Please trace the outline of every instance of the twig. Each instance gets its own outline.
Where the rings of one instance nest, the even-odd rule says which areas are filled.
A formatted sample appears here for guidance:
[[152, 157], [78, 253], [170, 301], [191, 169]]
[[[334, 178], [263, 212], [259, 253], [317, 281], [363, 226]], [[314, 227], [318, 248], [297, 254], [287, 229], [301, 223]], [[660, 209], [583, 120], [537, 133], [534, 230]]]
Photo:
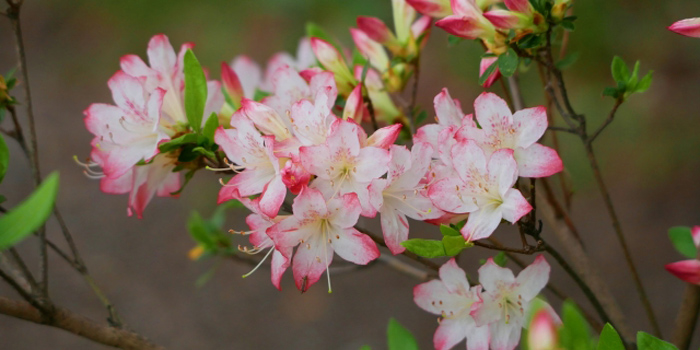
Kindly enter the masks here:
[[18, 253], [15, 248], [11, 248], [7, 250], [9, 251], [18, 267], [26, 279], [29, 284], [31, 292], [35, 292], [39, 290], [38, 285], [33, 275], [26, 265], [21, 257]]
[[[41, 174], [39, 164], [36, 130], [33, 110], [25, 50], [20, 21], [20, 9], [23, 2], [22, 0], [16, 2], [8, 0], [9, 7], [7, 13], [14, 33], [18, 63], [18, 67], [22, 73], [22, 77], [24, 81], [23, 88], [25, 96], [26, 116], [28, 121], [29, 131], [29, 138], [28, 149], [32, 166], [31, 167], [35, 186], [39, 186], [41, 182]], [[48, 299], [48, 266], [46, 236], [45, 226], [42, 225], [37, 232], [40, 238], [40, 279], [39, 284], [44, 298]]]
[[524, 248], [513, 248], [502, 246], [498, 246], [476, 241], [471, 242], [476, 246], [477, 246], [489, 249], [494, 250], [512, 253], [531, 255], [537, 252], [540, 252], [544, 250], [544, 248], [539, 246], [535, 247], [528, 245]]
[[131, 331], [99, 324], [92, 320], [63, 308], [55, 307], [51, 318], [47, 319], [33, 306], [29, 303], [4, 297], [0, 297], [0, 314], [3, 314], [35, 323], [49, 326], [61, 329], [74, 334], [108, 346], [124, 349], [139, 350], [146, 350], [165, 349], [161, 346], [157, 345], [140, 335]]
[[553, 126], [549, 126], [547, 129], [551, 131], [557, 131], [570, 133], [575, 135], [579, 135], [579, 133], [577, 130], [569, 128], [563, 127]]
[[512, 106], [515, 111], [520, 110], [524, 108], [524, 104], [516, 74], [512, 76], [508, 77], [508, 85], [512, 99]]
[[592, 135], [587, 138], [586, 142], [589, 146], [603, 131], [614, 119], [616, 113], [618, 109], [623, 102], [622, 98], [618, 98], [615, 103], [608, 116], [604, 122]]

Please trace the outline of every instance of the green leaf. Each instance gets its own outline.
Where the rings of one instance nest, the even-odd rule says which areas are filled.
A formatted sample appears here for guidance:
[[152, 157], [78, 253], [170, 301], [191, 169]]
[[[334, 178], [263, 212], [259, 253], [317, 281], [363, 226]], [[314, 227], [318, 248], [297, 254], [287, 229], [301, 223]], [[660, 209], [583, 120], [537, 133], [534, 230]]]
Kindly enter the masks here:
[[561, 26], [565, 29], [569, 31], [574, 31], [575, 27], [574, 23], [572, 21], [566, 20], [562, 20], [560, 23]]
[[206, 222], [197, 211], [192, 211], [187, 223], [188, 230], [191, 236], [195, 241], [201, 245], [208, 251], [214, 249], [216, 245], [216, 242], [214, 238], [210, 233]]
[[198, 134], [201, 129], [202, 120], [207, 97], [207, 86], [206, 77], [202, 68], [199, 62], [192, 51], [188, 49], [184, 57], [184, 66], [185, 90], [184, 94], [186, 115], [189, 124]]
[[59, 176], [57, 172], [52, 172], [41, 184], [27, 199], [1, 217], [0, 218], [0, 250], [8, 248], [14, 245], [35, 231], [45, 223], [52, 211], [58, 190], [59, 180]]
[[464, 40], [463, 38], [452, 35], [448, 35], [448, 46], [451, 47], [455, 46], [462, 42]]
[[580, 56], [580, 52], [575, 52], [568, 54], [562, 59], [557, 62], [556, 62], [555, 66], [560, 70], [564, 70], [572, 65], [577, 61]]
[[494, 262], [498, 265], [504, 268], [507, 262], [507, 257], [505, 253], [506, 252], [501, 251], [493, 257]]
[[665, 341], [659, 339], [647, 333], [643, 332], [637, 332], [637, 342], [638, 350], [678, 350], [678, 348], [672, 344]]
[[3, 180], [7, 171], [9, 163], [9, 150], [1, 134], [0, 137], [0, 182], [1, 184]]
[[452, 227], [447, 225], [441, 224], [440, 227], [440, 231], [443, 236], [460, 236], [461, 238], [461, 234], [459, 231]]
[[393, 318], [391, 318], [387, 329], [388, 347], [389, 350], [418, 350], [418, 346], [416, 341], [413, 335], [397, 321]]
[[615, 81], [619, 83], [622, 82], [627, 82], [630, 78], [630, 73], [628, 68], [624, 61], [618, 56], [614, 56], [612, 63], [611, 68], [612, 75]]
[[402, 242], [401, 245], [410, 251], [418, 255], [423, 257], [432, 258], [446, 256], [445, 248], [442, 241], [433, 240], [417, 239], [409, 239], [409, 240]]
[[213, 152], [203, 147], [199, 146], [200, 147], [194, 147], [192, 150], [192, 151], [203, 155], [211, 159], [215, 160], [216, 158], [216, 154]]
[[617, 331], [613, 328], [611, 324], [607, 323], [604, 327], [600, 335], [598, 344], [596, 350], [625, 350], [624, 345]]
[[516, 52], [511, 48], [503, 54], [499, 56], [497, 61], [499, 70], [503, 76], [508, 77], [512, 76], [516, 72], [519, 62], [519, 58]]
[[1, 204], [6, 201], [6, 197], [4, 195], [0, 195], [0, 204]]
[[494, 61], [484, 72], [479, 78], [479, 85], [484, 85], [486, 81], [489, 77], [495, 70], [498, 66], [498, 61]]
[[446, 255], [451, 256], [455, 256], [459, 254], [463, 250], [467, 247], [465, 239], [460, 235], [454, 236], [447, 235], [443, 237], [442, 241]]
[[203, 129], [202, 134], [206, 137], [210, 144], [214, 145], [214, 137], [216, 130], [217, 129], [219, 125], [218, 120], [218, 116], [216, 113], [212, 113], [207, 120]]
[[198, 134], [188, 133], [190, 134], [185, 134], [177, 138], [161, 144], [159, 145], [159, 149], [161, 153], [166, 153], [171, 151], [177, 149], [186, 144], [196, 144], [198, 140]]
[[528, 34], [518, 41], [518, 46], [523, 49], [529, 49], [537, 47], [543, 44], [544, 40], [544, 38], [540, 35]]
[[427, 119], [428, 115], [428, 114], [426, 110], [421, 110], [416, 117], [415, 122], [417, 127], [418, 126], [420, 125]]
[[697, 248], [694, 243], [690, 227], [671, 227], [668, 232], [669, 238], [677, 251], [686, 257], [690, 259], [696, 258], [697, 254]]
[[634, 92], [642, 93], [649, 89], [651, 85], [652, 81], [653, 71], [649, 71], [638, 83]]
[[260, 101], [266, 97], [271, 95], [273, 94], [259, 89], [256, 89], [255, 91], [253, 100], [258, 101]]
[[569, 350], [587, 350], [592, 349], [592, 344], [589, 327], [585, 319], [576, 305], [569, 300], [564, 302], [562, 307], [563, 325], [559, 332], [560, 338], [560, 347]]
[[603, 92], [603, 95], [606, 96], [611, 96], [609, 97], [617, 98], [621, 95], [619, 90], [615, 87], [606, 87]]

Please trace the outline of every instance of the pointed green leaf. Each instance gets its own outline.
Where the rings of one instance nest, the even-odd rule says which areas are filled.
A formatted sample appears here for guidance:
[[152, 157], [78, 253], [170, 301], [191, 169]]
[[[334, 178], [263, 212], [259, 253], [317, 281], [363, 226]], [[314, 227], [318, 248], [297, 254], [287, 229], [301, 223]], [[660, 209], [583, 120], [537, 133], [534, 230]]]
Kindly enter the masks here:
[[678, 348], [672, 344], [657, 338], [647, 333], [643, 332], [637, 332], [637, 342], [638, 350], [678, 350]]
[[580, 52], [574, 52], [568, 54], [562, 59], [557, 62], [556, 62], [555, 66], [560, 70], [564, 70], [572, 65], [577, 61], [580, 56]]
[[441, 224], [440, 227], [440, 231], [443, 236], [461, 236], [461, 233], [457, 230], [447, 225]]
[[445, 248], [442, 242], [436, 240], [414, 239], [409, 239], [409, 240], [402, 242], [401, 245], [411, 252], [423, 257], [432, 258], [446, 256]]
[[454, 236], [447, 235], [443, 237], [442, 241], [446, 255], [451, 256], [455, 256], [459, 254], [463, 250], [467, 247], [465, 239], [460, 235]]
[[559, 333], [560, 337], [560, 346], [565, 349], [570, 350], [588, 350], [592, 349], [592, 345], [590, 333], [590, 329], [585, 319], [576, 305], [569, 300], [568, 300], [563, 303], [562, 312], [563, 327], [561, 328]]
[[646, 91], [650, 88], [652, 81], [653, 71], [649, 71], [639, 82], [636, 87], [635, 92], [642, 93]]
[[503, 76], [508, 77], [512, 76], [516, 72], [519, 62], [519, 58], [516, 52], [511, 48], [503, 54], [499, 56], [497, 61], [499, 70]]
[[218, 129], [219, 124], [218, 120], [218, 116], [216, 113], [212, 113], [207, 120], [203, 129], [202, 134], [209, 140], [210, 144], [214, 144], [214, 137], [217, 127]]
[[185, 94], [184, 92], [186, 116], [189, 124], [198, 134], [201, 129], [202, 120], [207, 97], [207, 86], [206, 77], [200, 64], [193, 52], [189, 48], [184, 57]]
[[694, 259], [697, 255], [697, 248], [694, 243], [692, 236], [690, 227], [671, 227], [668, 232], [669, 238], [677, 251], [686, 257], [690, 259]]
[[494, 262], [498, 265], [504, 268], [507, 262], [507, 257], [505, 253], [506, 252], [501, 251], [493, 257]]
[[598, 344], [596, 350], [625, 350], [624, 345], [617, 331], [613, 328], [611, 324], [607, 323], [604, 327], [600, 335]]
[[6, 144], [2, 135], [0, 135], [0, 182], [1, 184], [3, 180], [7, 171], [9, 163], [9, 150]]
[[191, 134], [186, 134], [179, 137], [171, 140], [167, 142], [161, 143], [159, 146], [159, 152], [166, 153], [181, 147], [186, 144], [197, 143], [198, 139], [198, 134], [189, 133]]
[[617, 82], [627, 82], [630, 78], [630, 73], [628, 68], [624, 61], [618, 56], [615, 56], [613, 59], [611, 69], [613, 78]]
[[0, 218], [0, 250], [8, 248], [14, 245], [35, 231], [45, 223], [52, 211], [58, 190], [59, 180], [59, 176], [57, 172], [52, 172], [41, 184], [27, 199], [1, 217]]
[[416, 341], [413, 335], [405, 328], [399, 323], [395, 319], [391, 318], [387, 329], [388, 345], [388, 350], [418, 350], [418, 346]]

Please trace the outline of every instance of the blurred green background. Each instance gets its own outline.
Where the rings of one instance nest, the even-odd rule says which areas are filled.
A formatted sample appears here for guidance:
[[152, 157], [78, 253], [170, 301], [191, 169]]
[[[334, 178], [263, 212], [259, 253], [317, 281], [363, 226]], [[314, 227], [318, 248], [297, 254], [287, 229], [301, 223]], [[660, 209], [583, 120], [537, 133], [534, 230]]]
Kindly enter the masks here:
[[[415, 332], [423, 348], [430, 348], [436, 318], [413, 305], [411, 288], [418, 283], [381, 265], [334, 278], [334, 293], [329, 296], [321, 284], [300, 296], [288, 275], [283, 280], [283, 293], [273, 289], [266, 269], [243, 281], [239, 278], [249, 267], [223, 261], [214, 279], [200, 290], [193, 284], [210, 262], [192, 263], [185, 256], [192, 244], [184, 225], [190, 209], [197, 208], [206, 216], [213, 210], [218, 186], [216, 174], [200, 173], [179, 200], [154, 199], [142, 220], [125, 217], [126, 196], [106, 196], [71, 163], [72, 155], [88, 156], [90, 136], [83, 126], [82, 112], [90, 103], [111, 101], [106, 81], [118, 68], [118, 58], [130, 52], [144, 56], [150, 36], [165, 32], [175, 47], [186, 41], [195, 42], [198, 59], [218, 78], [220, 63], [246, 53], [262, 64], [274, 53], [283, 50], [294, 53], [307, 21], [315, 21], [351, 48], [349, 29], [358, 15], [377, 16], [391, 23], [390, 0], [324, 1], [320, 0], [190, 1], [185, 0], [59, 1], [26, 1], [22, 18], [38, 124], [40, 155], [44, 172], [61, 169], [62, 185], [59, 202], [94, 275], [132, 327], [172, 349], [266, 348], [356, 349], [365, 343], [383, 349], [385, 326], [391, 315]], [[569, 52], [580, 52], [580, 59], [564, 73], [575, 109], [587, 116], [591, 129], [603, 121], [614, 102], [600, 93], [613, 83], [608, 67], [615, 54], [630, 64], [640, 59], [642, 73], [654, 69], [654, 82], [649, 92], [631, 97], [621, 108], [615, 121], [595, 143], [632, 249], [667, 337], [680, 301], [683, 284], [664, 272], [663, 264], [681, 259], [666, 240], [666, 229], [675, 225], [700, 225], [700, 40], [671, 34], [665, 27], [682, 18], [700, 16], [699, 1], [593, 0], [575, 2], [576, 30], [570, 37]], [[563, 159], [576, 191], [573, 214], [588, 248], [636, 329], [651, 330], [645, 320], [587, 164], [579, 141], [570, 135], [561, 135]], [[476, 83], [481, 45], [467, 41], [449, 48], [446, 33], [435, 27], [422, 59], [419, 102], [433, 117], [432, 98], [446, 86], [468, 114], [472, 102], [482, 90]], [[95, 349], [102, 348], [77, 337], [1, 316], [0, 336], [6, 349]], [[98, 320], [106, 316], [83, 282], [54, 256], [52, 290], [59, 303]], [[10, 204], [18, 203], [30, 190], [29, 171], [17, 145], [10, 144], [13, 158], [10, 173], [0, 188]], [[0, 71], [4, 72], [16, 65], [10, 25], [0, 17]], [[543, 104], [542, 91], [535, 69], [521, 75], [524, 99], [527, 106]], [[490, 253], [476, 250], [466, 253], [461, 265], [470, 273], [476, 273], [477, 261]], [[579, 301], [581, 294], [557, 266], [552, 278]], [[229, 218], [231, 228], [242, 229], [245, 211], [240, 210]], [[436, 235], [434, 227], [413, 225], [418, 235]], [[501, 229], [497, 236], [508, 242], [514, 230]], [[27, 255], [35, 254], [31, 240], [20, 247]], [[364, 220], [363, 226], [378, 228], [376, 220]], [[0, 285], [2, 295], [13, 295], [9, 289]], [[499, 83], [491, 90], [501, 94]]]

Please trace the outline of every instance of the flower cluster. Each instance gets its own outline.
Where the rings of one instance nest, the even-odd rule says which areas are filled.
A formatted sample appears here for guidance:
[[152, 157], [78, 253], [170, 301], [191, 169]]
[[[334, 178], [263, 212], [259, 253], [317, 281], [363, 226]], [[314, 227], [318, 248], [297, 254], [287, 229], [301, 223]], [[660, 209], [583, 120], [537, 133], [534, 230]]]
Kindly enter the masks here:
[[[128, 211], [130, 216], [134, 211], [139, 218], [154, 195], [163, 196], [173, 196], [181, 186], [179, 174], [173, 172], [178, 164], [178, 154], [164, 154], [159, 152], [158, 145], [188, 131], [184, 100], [184, 79], [183, 64], [185, 52], [195, 46], [190, 43], [183, 44], [178, 55], [165, 35], [155, 35], [148, 44], [149, 66], [137, 55], [126, 55], [120, 59], [121, 70], [114, 74], [108, 83], [115, 105], [94, 103], [84, 111], [86, 127], [94, 136], [90, 161], [83, 165], [88, 175], [101, 179], [101, 188], [104, 192], [115, 194], [129, 193]], [[220, 111], [224, 99], [218, 82], [209, 80], [204, 116]], [[98, 165], [103, 171], [94, 170]]]
[[[490, 258], [478, 271], [480, 284], [471, 287], [463, 270], [458, 267], [453, 258], [441, 267], [439, 273], [440, 279], [420, 284], [414, 288], [414, 301], [421, 308], [434, 314], [440, 315], [439, 326], [434, 336], [434, 345], [437, 350], [449, 349], [466, 338], [467, 350], [478, 350], [497, 349], [512, 350], [518, 345], [522, 328], [526, 325], [526, 315], [532, 301], [544, 287], [549, 279], [550, 266], [540, 254], [532, 264], [520, 272], [516, 279], [511, 270], [499, 266]], [[553, 318], [560, 322], [554, 313], [550, 312]]]

